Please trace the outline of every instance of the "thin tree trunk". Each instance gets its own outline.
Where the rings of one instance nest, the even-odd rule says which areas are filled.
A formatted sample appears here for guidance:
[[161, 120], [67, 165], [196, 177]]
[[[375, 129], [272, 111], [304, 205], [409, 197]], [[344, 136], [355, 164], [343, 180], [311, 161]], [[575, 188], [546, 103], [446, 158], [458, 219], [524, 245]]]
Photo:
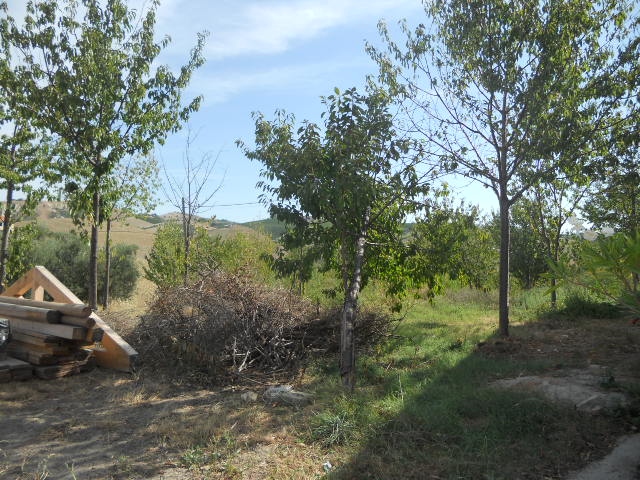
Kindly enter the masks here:
[[340, 371], [344, 387], [353, 392], [355, 385], [355, 358], [355, 341], [354, 330], [357, 313], [358, 299], [361, 287], [362, 273], [362, 265], [364, 257], [364, 247], [365, 239], [362, 235], [357, 241], [355, 263], [352, 282], [345, 297], [345, 302], [343, 308], [341, 322], [341, 354]]
[[184, 251], [184, 261], [183, 284], [186, 287], [188, 283], [189, 267], [189, 257], [190, 253], [191, 241], [190, 222], [191, 220], [186, 211], [185, 200], [183, 196], [182, 201], [182, 217], [183, 229]]
[[553, 310], [557, 309], [557, 296], [556, 285], [557, 281], [555, 277], [555, 274], [551, 273], [550, 285], [552, 290], [551, 291], [551, 306]]
[[103, 294], [103, 307], [105, 310], [109, 308], [110, 298], [110, 278], [111, 256], [111, 246], [110, 242], [111, 224], [111, 219], [109, 218], [106, 223], [107, 227], [106, 228], [105, 251], [105, 276]]
[[[633, 224], [631, 235], [640, 235], [637, 225], [638, 221], [637, 220], [637, 198], [636, 191], [632, 195], [632, 226]], [[634, 292], [637, 292], [640, 282], [640, 275], [636, 272], [632, 273], [633, 289]]]
[[11, 212], [13, 200], [14, 184], [9, 181], [7, 188], [6, 197], [6, 201], [2, 234], [2, 238], [0, 248], [0, 292], [4, 291], [5, 287], [4, 285], [5, 281], [8, 255], [9, 232], [11, 224]]
[[500, 197], [500, 253], [499, 276], [499, 332], [501, 336], [506, 337], [509, 335], [509, 278], [510, 234], [509, 204], [505, 194]]
[[[556, 290], [557, 280], [555, 274], [553, 270], [551, 270], [550, 275], [550, 280], [551, 294], [550, 292], [551, 300], [551, 306], [553, 310], [557, 309], [557, 288]], [[558, 230], [557, 235], [555, 240], [555, 244], [554, 248], [553, 257], [554, 264], [557, 265], [559, 260], [560, 242], [560, 233]]]
[[[358, 304], [358, 298], [362, 284], [362, 268], [364, 260], [366, 235], [366, 230], [362, 231], [356, 242], [355, 260], [352, 280], [348, 289], [346, 292], [341, 321], [340, 365], [340, 370], [343, 386], [350, 391], [354, 391], [356, 380], [356, 364], [355, 341], [354, 333]], [[369, 220], [368, 212], [363, 223], [367, 224]]]
[[96, 312], [98, 304], [97, 298], [98, 274], [98, 243], [99, 227], [100, 205], [100, 195], [97, 190], [93, 195], [93, 221], [91, 227], [90, 254], [88, 287], [89, 305]]

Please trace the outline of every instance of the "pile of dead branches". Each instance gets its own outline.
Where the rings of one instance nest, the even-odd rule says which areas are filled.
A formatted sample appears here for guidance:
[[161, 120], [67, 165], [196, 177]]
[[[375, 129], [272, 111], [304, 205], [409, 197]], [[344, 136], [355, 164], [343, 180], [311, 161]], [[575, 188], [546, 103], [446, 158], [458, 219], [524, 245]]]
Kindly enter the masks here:
[[[294, 373], [312, 353], [320, 354], [338, 351], [340, 310], [320, 312], [305, 299], [286, 290], [258, 284], [249, 275], [233, 274], [222, 271], [212, 271], [190, 287], [174, 287], [158, 290], [149, 312], [137, 327], [131, 339], [145, 363], [170, 364], [187, 375], [196, 370], [219, 383], [226, 383], [242, 376], [283, 372]], [[376, 343], [390, 331], [391, 323], [388, 316], [363, 312], [356, 326], [356, 336], [360, 348]]]

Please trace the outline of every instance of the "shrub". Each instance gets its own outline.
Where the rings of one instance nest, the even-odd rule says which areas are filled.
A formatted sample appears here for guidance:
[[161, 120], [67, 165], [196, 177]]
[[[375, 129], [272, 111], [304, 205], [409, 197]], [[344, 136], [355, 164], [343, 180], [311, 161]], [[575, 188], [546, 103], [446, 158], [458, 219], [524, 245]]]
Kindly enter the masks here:
[[[203, 228], [197, 227], [192, 241], [190, 254], [187, 260], [190, 273], [188, 283], [193, 282], [207, 272], [218, 268], [231, 273], [243, 270], [264, 281], [273, 279], [268, 263], [264, 258], [275, 250], [275, 243], [269, 238], [260, 234], [249, 235], [240, 233], [224, 239], [219, 236], [212, 236]], [[147, 265], [144, 269], [145, 276], [159, 287], [176, 286], [183, 283], [185, 267], [184, 247], [181, 224], [173, 222], [161, 226], [157, 231], [151, 251], [146, 257]]]
[[[127, 299], [132, 296], [138, 279], [140, 275], [136, 260], [137, 246], [130, 244], [113, 244], [111, 250], [110, 285], [110, 297], [113, 299]], [[104, 297], [104, 287], [106, 275], [105, 266], [106, 251], [102, 249], [99, 254], [98, 291], [98, 301], [103, 303]]]
[[563, 302], [563, 306], [557, 313], [574, 319], [583, 318], [594, 318], [598, 319], [607, 318], [617, 318], [623, 316], [623, 309], [616, 305], [608, 302], [604, 302], [594, 298], [587, 293], [577, 290], [573, 290], [565, 298]]
[[619, 306], [625, 313], [634, 317], [640, 316], [640, 290], [638, 286], [638, 280], [640, 260], [640, 232], [635, 232], [630, 235], [619, 233], [607, 236], [610, 232], [601, 235], [595, 232], [587, 231], [582, 234], [591, 241], [581, 241], [577, 249], [577, 262], [562, 261], [552, 267], [555, 274], [561, 280], [558, 285], [567, 284], [578, 286], [598, 298], [605, 298]]
[[28, 224], [19, 227], [15, 227], [10, 236], [8, 251], [6, 282], [6, 286], [11, 284], [33, 267], [34, 245], [35, 241], [42, 233], [42, 229], [34, 224]]
[[44, 266], [81, 299], [88, 299], [87, 276], [89, 261], [89, 243], [74, 233], [45, 232], [35, 241], [33, 256], [33, 264]]

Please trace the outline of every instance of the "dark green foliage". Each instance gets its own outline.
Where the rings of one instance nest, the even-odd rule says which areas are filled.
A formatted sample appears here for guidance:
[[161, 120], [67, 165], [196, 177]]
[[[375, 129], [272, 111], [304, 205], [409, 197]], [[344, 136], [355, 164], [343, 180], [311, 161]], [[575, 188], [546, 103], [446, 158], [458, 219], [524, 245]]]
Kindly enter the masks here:
[[489, 229], [481, 225], [477, 207], [467, 207], [463, 202], [455, 208], [450, 200], [445, 199], [439, 202], [433, 202], [427, 206], [425, 216], [417, 221], [411, 232], [412, 238], [411, 243], [415, 251], [414, 261], [417, 268], [432, 272], [440, 272], [455, 280], [460, 280], [474, 288], [487, 290], [496, 284], [496, 266], [498, 258], [498, 250], [494, 242]]
[[156, 214], [136, 214], [135, 217], [141, 220], [154, 224], [159, 224], [164, 222], [164, 219], [160, 216]]
[[75, 233], [63, 233], [43, 232], [34, 244], [32, 259], [34, 265], [43, 265], [49, 270], [76, 295], [83, 300], [87, 299], [86, 273], [89, 259], [89, 247], [88, 242]]
[[[138, 248], [136, 245], [128, 244], [114, 244], [111, 248], [110, 287], [110, 297], [114, 299], [127, 299], [131, 297], [135, 288], [136, 283], [140, 275], [136, 262], [136, 255]], [[99, 301], [104, 302], [102, 296], [104, 292], [103, 287], [106, 275], [104, 267], [105, 257], [105, 250], [101, 249], [99, 256], [99, 271], [98, 284], [99, 288], [98, 297]]]
[[572, 319], [589, 318], [603, 319], [608, 318], [615, 318], [622, 317], [625, 313], [622, 308], [611, 303], [596, 299], [591, 295], [583, 291], [575, 290], [570, 292], [563, 300], [563, 306], [557, 313]]
[[286, 232], [287, 228], [285, 223], [280, 221], [276, 218], [270, 218], [262, 220], [243, 223], [242, 225], [252, 228], [265, 233], [271, 235], [274, 240], [278, 239]]
[[6, 286], [11, 284], [27, 272], [34, 265], [32, 260], [35, 240], [42, 234], [42, 229], [33, 224], [28, 224], [23, 226], [15, 227], [13, 231], [10, 235], [7, 266]]

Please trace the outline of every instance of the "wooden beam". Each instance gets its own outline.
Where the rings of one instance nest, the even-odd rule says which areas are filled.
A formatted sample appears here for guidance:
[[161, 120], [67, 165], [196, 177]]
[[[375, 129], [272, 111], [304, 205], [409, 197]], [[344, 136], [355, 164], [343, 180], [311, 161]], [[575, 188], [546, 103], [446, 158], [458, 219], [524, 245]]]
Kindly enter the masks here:
[[86, 334], [86, 328], [60, 324], [52, 324], [42, 323], [16, 318], [9, 318], [9, 321], [11, 328], [17, 328], [21, 330], [30, 330], [46, 334], [72, 340], [81, 340], [85, 338]]
[[45, 343], [58, 343], [65, 340], [55, 336], [42, 333], [30, 330], [13, 327], [11, 330], [11, 337], [14, 338], [17, 334], [30, 336], [41, 340]]
[[44, 266], [36, 266], [32, 269], [34, 280], [38, 285], [43, 286], [45, 290], [56, 302], [76, 304], [82, 304], [81, 300], [51, 273]]
[[138, 358], [138, 353], [102, 320], [95, 314], [91, 315], [96, 321], [96, 327], [103, 330], [103, 337], [101, 342], [97, 343], [94, 352], [98, 366], [101, 366], [127, 372], [134, 372]]
[[95, 319], [90, 316], [83, 318], [73, 316], [65, 315], [61, 315], [60, 323], [68, 325], [80, 326], [86, 328], [90, 328], [94, 327], [96, 322]]
[[58, 337], [38, 333], [25, 330], [14, 329], [13, 328], [11, 332], [11, 341], [15, 341], [14, 340], [36, 345], [61, 345], [65, 344], [65, 340]]
[[44, 301], [44, 295], [45, 291], [43, 287], [34, 283], [34, 285], [31, 290], [31, 299], [35, 301]]
[[44, 323], [60, 323], [61, 315], [58, 311], [35, 307], [5, 303], [0, 301], [0, 318], [5, 317], [17, 318]]
[[27, 272], [1, 293], [5, 296], [18, 297], [23, 295], [31, 289], [33, 285], [34, 269]]
[[73, 304], [44, 301], [38, 301], [30, 299], [18, 298], [5, 296], [4, 292], [0, 297], [0, 303], [7, 303], [42, 308], [59, 311], [62, 314], [71, 316], [84, 318], [90, 316], [92, 312], [89, 306], [82, 304]]
[[[137, 352], [103, 321], [95, 312], [90, 315], [95, 321], [94, 330], [102, 329], [103, 333], [102, 341], [95, 345], [94, 352], [97, 364], [103, 367], [129, 372], [134, 371], [138, 356]], [[31, 276], [26, 289], [14, 288], [15, 284], [5, 291], [2, 295], [15, 296], [20, 296], [30, 289], [34, 281], [36, 285], [42, 286], [55, 302], [67, 304], [82, 304], [81, 300], [44, 267], [36, 266], [24, 276]], [[84, 328], [65, 325], [58, 325], [69, 328], [78, 328], [86, 332]]]

